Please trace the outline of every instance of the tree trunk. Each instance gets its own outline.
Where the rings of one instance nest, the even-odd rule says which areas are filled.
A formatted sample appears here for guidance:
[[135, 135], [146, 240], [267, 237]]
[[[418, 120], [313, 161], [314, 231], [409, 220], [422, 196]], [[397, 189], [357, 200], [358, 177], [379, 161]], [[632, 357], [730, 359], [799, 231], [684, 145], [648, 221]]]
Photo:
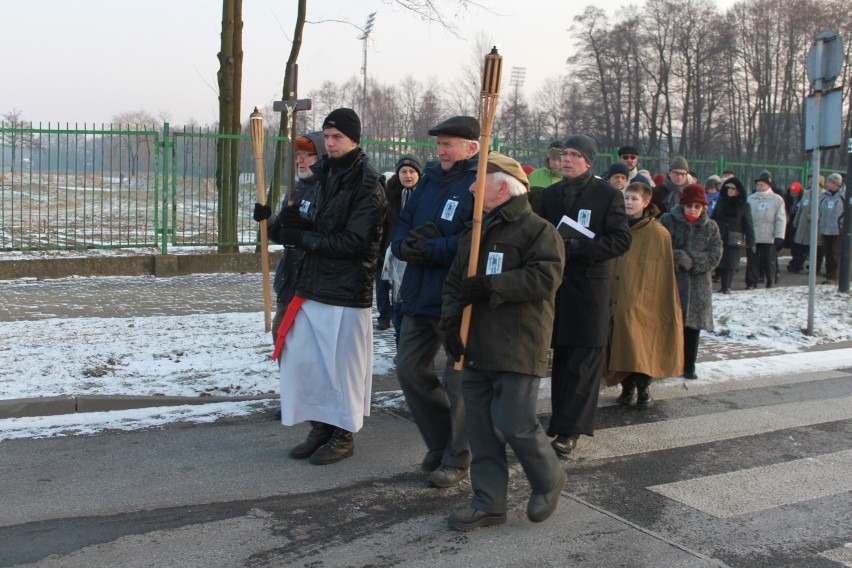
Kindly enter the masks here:
[[[240, 118], [242, 47], [242, 0], [223, 0], [223, 8], [221, 42], [221, 49], [218, 55], [220, 66], [217, 74], [219, 90], [219, 133], [226, 135], [238, 135], [240, 131]], [[239, 140], [228, 138], [218, 139], [216, 151], [217, 164], [216, 179], [219, 207], [217, 215], [219, 228], [218, 239], [220, 253], [238, 252], [237, 239], [238, 183], [238, 158]]]

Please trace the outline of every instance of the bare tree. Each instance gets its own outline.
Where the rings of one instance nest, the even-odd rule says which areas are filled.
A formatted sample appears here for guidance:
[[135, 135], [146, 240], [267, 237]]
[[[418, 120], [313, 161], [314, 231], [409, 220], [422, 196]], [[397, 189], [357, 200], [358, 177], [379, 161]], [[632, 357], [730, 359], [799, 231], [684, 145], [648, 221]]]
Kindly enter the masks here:
[[20, 159], [23, 160], [23, 150], [28, 150], [31, 155], [35, 151], [40, 151], [42, 146], [39, 134], [18, 132], [18, 130], [25, 129], [32, 129], [32, 123], [25, 121], [22, 117], [23, 113], [18, 109], [13, 109], [2, 115], [2, 125], [13, 130], [0, 132], [0, 144], [10, 148], [11, 152], [11, 172], [14, 179], [16, 164], [19, 158], [17, 155], [21, 151]]

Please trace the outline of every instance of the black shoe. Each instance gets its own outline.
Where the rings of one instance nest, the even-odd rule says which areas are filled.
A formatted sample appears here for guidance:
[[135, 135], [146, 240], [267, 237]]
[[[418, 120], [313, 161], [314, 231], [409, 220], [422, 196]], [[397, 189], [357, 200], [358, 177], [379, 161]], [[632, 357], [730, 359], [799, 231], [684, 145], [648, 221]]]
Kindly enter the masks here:
[[391, 326], [391, 324], [387, 322], [377, 322], [376, 327], [377, 329], [381, 331], [388, 330]]
[[453, 513], [448, 517], [448, 523], [451, 528], [460, 531], [473, 531], [483, 527], [494, 527], [506, 525], [507, 515], [504, 513], [489, 513], [478, 510], [472, 507], [468, 507]]
[[352, 433], [340, 428], [335, 428], [334, 432], [329, 440], [310, 456], [310, 463], [317, 465], [324, 465], [336, 463], [346, 458], [351, 457], [354, 453], [354, 442]]
[[635, 385], [632, 381], [626, 383], [622, 381], [622, 391], [620, 395], [616, 400], [617, 404], [622, 405], [630, 405], [633, 400], [634, 395], [636, 391]]
[[443, 451], [437, 450], [429, 450], [423, 459], [420, 466], [422, 471], [431, 472], [435, 470], [440, 466], [443, 455]]
[[458, 468], [441, 464], [429, 475], [429, 482], [431, 486], [441, 488], [447, 488], [455, 486], [468, 476], [468, 468]]
[[557, 457], [561, 459], [566, 459], [575, 448], [580, 435], [558, 434], [555, 439], [551, 441], [551, 445], [556, 453]]
[[698, 378], [696, 373], [693, 371], [689, 371], [691, 372], [685, 372], [682, 376], [683, 378], [691, 380], [694, 380]]
[[555, 510], [559, 500], [561, 492], [566, 482], [567, 478], [564, 472], [562, 472], [560, 479], [555, 488], [546, 494], [532, 494], [528, 502], [527, 513], [528, 518], [533, 522], [541, 522], [550, 517]]
[[310, 457], [313, 453], [330, 440], [335, 430], [334, 426], [320, 422], [311, 421], [312, 428], [307, 437], [304, 441], [293, 448], [288, 455], [295, 459], [305, 459]]
[[651, 393], [650, 395], [649, 384], [639, 385], [638, 390], [637, 403], [637, 407], [647, 407], [653, 400]]

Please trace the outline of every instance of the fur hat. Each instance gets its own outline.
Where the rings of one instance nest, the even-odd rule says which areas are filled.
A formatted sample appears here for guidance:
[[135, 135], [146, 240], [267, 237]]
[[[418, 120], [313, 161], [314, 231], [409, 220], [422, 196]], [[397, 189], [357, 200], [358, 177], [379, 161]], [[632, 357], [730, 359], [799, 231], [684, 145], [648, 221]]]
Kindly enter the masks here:
[[563, 145], [563, 149], [573, 149], [581, 153], [589, 164], [590, 166], [594, 164], [596, 153], [596, 142], [591, 138], [582, 134], [578, 134], [568, 137]]
[[689, 171], [689, 167], [688, 162], [683, 156], [676, 156], [671, 162], [669, 166], [669, 171], [676, 170], [680, 170]]
[[401, 168], [406, 166], [410, 167], [414, 169], [418, 172], [418, 176], [422, 176], [423, 170], [422, 164], [418, 156], [411, 154], [406, 154], [401, 157], [396, 164], [394, 169], [394, 173], [397, 174]]
[[710, 175], [712, 176], [708, 177], [704, 185], [709, 188], [710, 187], [719, 188], [721, 184], [721, 180], [720, 176], [714, 175]]
[[706, 198], [705, 190], [703, 186], [699, 184], [689, 184], [683, 188], [679, 201], [680, 204], [685, 205], [694, 203], [698, 203], [707, 206], [709, 203]]
[[325, 119], [322, 126], [323, 131], [327, 128], [336, 128], [342, 133], [356, 143], [360, 143], [361, 131], [361, 122], [359, 117], [354, 110], [347, 108], [339, 108], [332, 111]]
[[480, 126], [479, 122], [476, 118], [469, 116], [454, 116], [429, 129], [428, 134], [432, 136], [443, 135], [458, 137], [467, 140], [478, 140], [480, 136]]
[[626, 154], [639, 155], [639, 151], [635, 147], [627, 145], [629, 146], [623, 146], [619, 148], [617, 153], [619, 157]]

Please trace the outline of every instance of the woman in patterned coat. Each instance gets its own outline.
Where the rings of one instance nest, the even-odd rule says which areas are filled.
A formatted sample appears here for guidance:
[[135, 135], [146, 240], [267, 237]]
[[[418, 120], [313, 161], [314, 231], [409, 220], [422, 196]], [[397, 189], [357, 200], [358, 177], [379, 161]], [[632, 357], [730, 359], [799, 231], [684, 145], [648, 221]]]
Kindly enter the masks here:
[[712, 298], [712, 273], [722, 257], [722, 245], [718, 226], [707, 217], [707, 201], [704, 188], [698, 184], [689, 184], [684, 188], [678, 204], [660, 218], [660, 222], [666, 227], [671, 235], [675, 266], [684, 324], [684, 378], [696, 379], [695, 365], [697, 358], [699, 336], [701, 330], [713, 331]]

